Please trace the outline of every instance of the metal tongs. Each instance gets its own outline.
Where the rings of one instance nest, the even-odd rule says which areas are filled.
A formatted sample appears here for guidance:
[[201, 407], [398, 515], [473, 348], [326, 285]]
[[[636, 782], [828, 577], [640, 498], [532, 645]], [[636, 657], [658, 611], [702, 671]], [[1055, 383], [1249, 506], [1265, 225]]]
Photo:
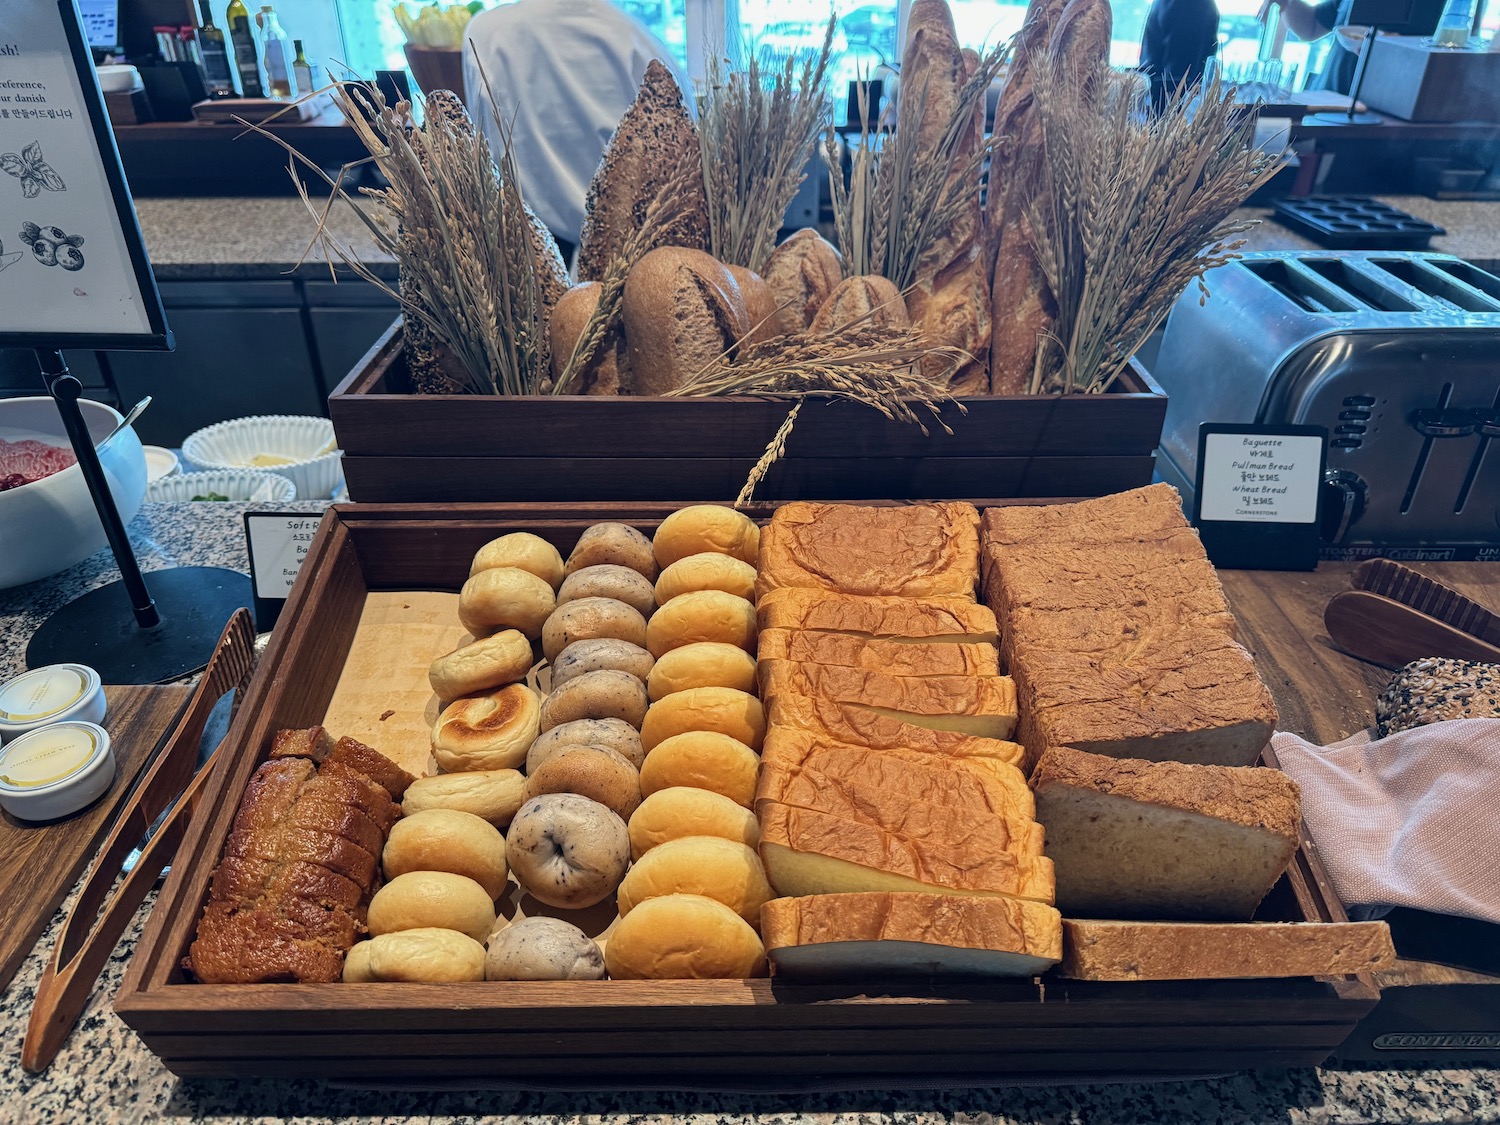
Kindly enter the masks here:
[[[231, 618], [178, 725], [118, 817], [62, 929], [50, 961], [37, 988], [21, 1056], [22, 1067], [34, 1074], [46, 1069], [68, 1037], [120, 937], [175, 852], [183, 836], [199, 791], [219, 751], [196, 773], [199, 746], [212, 710], [224, 694], [235, 691], [233, 706], [237, 708], [254, 665], [254, 631], [248, 611], [239, 608]], [[111, 895], [110, 891], [124, 869], [129, 871]]]

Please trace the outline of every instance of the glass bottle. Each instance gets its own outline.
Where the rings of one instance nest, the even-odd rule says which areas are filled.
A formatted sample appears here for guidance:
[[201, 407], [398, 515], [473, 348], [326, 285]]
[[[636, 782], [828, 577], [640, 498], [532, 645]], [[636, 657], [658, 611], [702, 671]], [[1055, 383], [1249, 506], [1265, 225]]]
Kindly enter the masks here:
[[280, 23], [272, 5], [263, 4], [255, 18], [261, 55], [261, 66], [265, 91], [270, 97], [289, 98], [297, 93], [292, 69], [293, 57], [290, 40]]
[[294, 56], [292, 67], [296, 88], [299, 95], [305, 95], [313, 92], [316, 88], [312, 65], [304, 54], [303, 41], [299, 39], [293, 39]]
[[257, 98], [266, 96], [261, 80], [258, 54], [248, 10], [242, 0], [230, 0], [226, 13], [226, 18], [242, 95], [248, 98]]
[[1464, 48], [1468, 45], [1474, 12], [1475, 0], [1448, 0], [1437, 25], [1432, 41], [1434, 46], [1454, 48]]
[[207, 91], [211, 97], [221, 97], [232, 96], [234, 92], [233, 68], [229, 60], [227, 43], [223, 31], [213, 24], [210, 0], [199, 0], [199, 7], [202, 23], [196, 32], [200, 59]]

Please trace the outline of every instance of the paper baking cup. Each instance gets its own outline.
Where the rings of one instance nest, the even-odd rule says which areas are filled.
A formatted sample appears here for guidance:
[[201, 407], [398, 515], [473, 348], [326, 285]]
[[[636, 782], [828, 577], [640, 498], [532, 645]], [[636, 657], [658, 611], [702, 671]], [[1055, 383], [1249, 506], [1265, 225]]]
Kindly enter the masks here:
[[[297, 416], [256, 416], [222, 422], [193, 433], [183, 443], [183, 456], [198, 469], [249, 469], [269, 471], [293, 481], [298, 499], [329, 499], [343, 483], [342, 451], [330, 448], [336, 441], [331, 421], [319, 417]], [[290, 459], [287, 464], [255, 465], [258, 455]]]
[[211, 470], [174, 475], [148, 484], [146, 500], [156, 502], [188, 501], [214, 493], [234, 501], [285, 503], [297, 498], [297, 488], [291, 480], [280, 474], [254, 470]]

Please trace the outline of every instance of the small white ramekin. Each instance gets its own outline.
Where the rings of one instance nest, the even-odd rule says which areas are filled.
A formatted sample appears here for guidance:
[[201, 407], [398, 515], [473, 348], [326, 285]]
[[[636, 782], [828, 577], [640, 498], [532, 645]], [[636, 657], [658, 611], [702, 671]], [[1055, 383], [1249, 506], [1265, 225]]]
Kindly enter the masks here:
[[6, 744], [0, 752], [0, 808], [25, 821], [49, 821], [74, 814], [99, 798], [111, 786], [117, 769], [108, 733], [97, 724], [73, 721], [54, 724], [25, 733]]
[[84, 665], [70, 663], [53, 665], [30, 670], [0, 685], [0, 742], [6, 742], [29, 731], [60, 722], [73, 721], [98, 724], [106, 717], [107, 703], [98, 672]]

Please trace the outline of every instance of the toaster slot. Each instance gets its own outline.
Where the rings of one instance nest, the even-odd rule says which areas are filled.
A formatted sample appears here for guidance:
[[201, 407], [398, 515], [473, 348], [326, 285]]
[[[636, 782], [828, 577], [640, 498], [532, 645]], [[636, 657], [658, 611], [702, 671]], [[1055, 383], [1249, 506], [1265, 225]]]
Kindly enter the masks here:
[[1418, 306], [1380, 282], [1378, 278], [1356, 268], [1348, 261], [1337, 259], [1303, 258], [1302, 264], [1365, 306], [1383, 312], [1416, 312]]
[[[1429, 428], [1424, 437], [1400, 506], [1400, 511], [1403, 516], [1410, 512], [1415, 495], [1423, 479], [1428, 463], [1431, 458], [1435, 440], [1447, 440], [1434, 435]], [[1438, 394], [1434, 411], [1416, 411], [1413, 416], [1414, 423], [1419, 422], [1423, 416], [1430, 414], [1436, 418], [1440, 418], [1452, 397], [1453, 387], [1452, 383], [1445, 383]], [[1424, 432], [1422, 425], [1417, 425], [1419, 432]]]
[[[1468, 471], [1457, 495], [1453, 509], [1455, 514], [1461, 514], [1466, 506], [1471, 493], [1483, 467], [1493, 439], [1489, 431], [1493, 423], [1487, 420], [1480, 423], [1478, 444]], [[1500, 419], [1500, 392], [1497, 393], [1488, 419]]]
[[1370, 263], [1437, 302], [1446, 309], [1455, 309], [1470, 312], [1497, 312], [1497, 304], [1483, 294], [1460, 283], [1447, 273], [1435, 271], [1412, 259], [1392, 258], [1388, 259], [1372, 258]]
[[1436, 260], [1427, 263], [1433, 268], [1456, 279], [1464, 285], [1491, 298], [1493, 303], [1483, 305], [1484, 311], [1500, 311], [1500, 278], [1477, 267], [1466, 261], [1454, 260]]
[[1316, 313], [1352, 312], [1357, 306], [1335, 290], [1331, 289], [1318, 278], [1293, 267], [1284, 258], [1242, 259], [1243, 267], [1303, 310]]

